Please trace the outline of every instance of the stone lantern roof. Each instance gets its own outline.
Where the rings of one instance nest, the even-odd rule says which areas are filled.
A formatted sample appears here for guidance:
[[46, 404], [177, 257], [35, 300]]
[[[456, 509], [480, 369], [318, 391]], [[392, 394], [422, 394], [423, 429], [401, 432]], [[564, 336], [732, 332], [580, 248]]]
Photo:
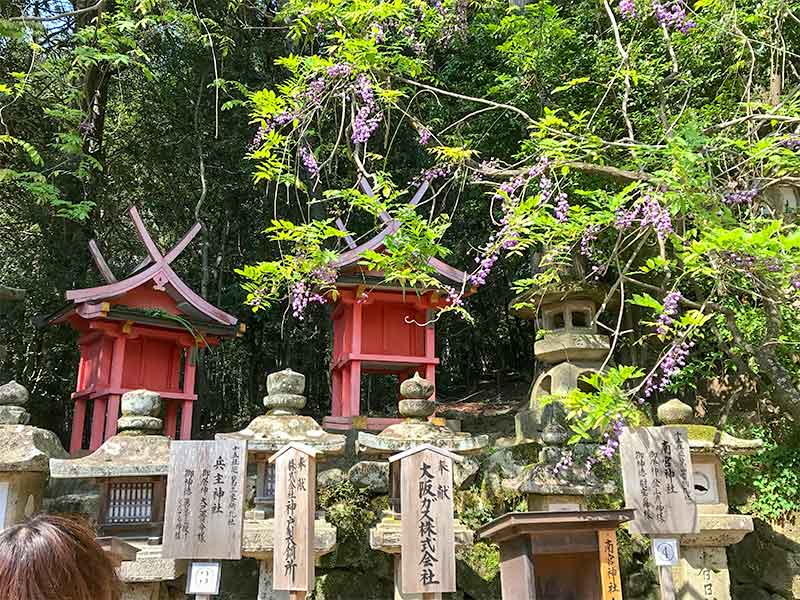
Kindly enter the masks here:
[[159, 394], [148, 390], [136, 390], [123, 394], [121, 402], [122, 417], [118, 421], [119, 433], [105, 441], [93, 454], [77, 459], [53, 459], [50, 463], [51, 474], [54, 478], [77, 479], [152, 476], [164, 476], [168, 475], [170, 439], [160, 433], [163, 427], [162, 419], [157, 416], [161, 414], [162, 403]]
[[488, 444], [488, 436], [484, 435], [473, 436], [468, 433], [455, 432], [447, 427], [430, 422], [428, 418], [435, 412], [435, 401], [430, 399], [434, 390], [431, 382], [417, 375], [402, 382], [400, 388], [401, 400], [399, 404], [399, 412], [406, 419], [402, 422], [388, 427], [378, 435], [362, 432], [358, 434], [358, 451], [363, 454], [387, 457], [423, 444], [429, 444], [462, 455], [470, 455], [480, 453]]
[[264, 399], [264, 404], [267, 409], [266, 414], [257, 417], [244, 429], [238, 432], [217, 434], [217, 439], [232, 439], [247, 441], [248, 452], [274, 452], [291, 442], [306, 444], [321, 454], [322, 458], [343, 455], [347, 438], [343, 435], [331, 434], [323, 430], [312, 417], [297, 414], [306, 406], [306, 398], [303, 394], [305, 389], [305, 376], [290, 369], [270, 374], [267, 378], [267, 388], [268, 394]]
[[749, 440], [735, 437], [710, 425], [702, 425], [694, 423], [694, 416], [692, 408], [678, 399], [671, 399], [658, 407], [657, 414], [660, 421], [666, 426], [681, 427], [688, 429], [689, 444], [691, 452], [699, 454], [734, 455], [746, 455], [756, 453], [763, 445], [763, 441], [759, 439]]
[[29, 391], [15, 380], [0, 386], [0, 472], [48, 472], [50, 458], [64, 458], [68, 455], [53, 432], [28, 425], [31, 416], [24, 408], [29, 399]]

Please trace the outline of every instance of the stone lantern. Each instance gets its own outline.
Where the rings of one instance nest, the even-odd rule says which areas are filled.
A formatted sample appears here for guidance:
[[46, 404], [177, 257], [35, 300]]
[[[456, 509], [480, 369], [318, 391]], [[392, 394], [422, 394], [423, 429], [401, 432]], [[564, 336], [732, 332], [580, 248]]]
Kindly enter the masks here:
[[65, 458], [67, 455], [57, 437], [51, 432], [28, 425], [31, 416], [24, 408], [29, 398], [28, 390], [17, 382], [12, 381], [0, 387], [0, 530], [18, 524], [41, 509], [44, 492], [47, 484], [50, 458]]
[[166, 600], [174, 595], [168, 584], [182, 577], [186, 573], [187, 561], [163, 558], [161, 553], [167, 477], [169, 466], [170, 439], [162, 434], [163, 426], [161, 417], [162, 405], [159, 394], [146, 390], [136, 390], [123, 394], [121, 401], [122, 416], [118, 420], [118, 433], [107, 440], [93, 454], [77, 459], [51, 459], [50, 464], [52, 478], [93, 480], [100, 488], [100, 507], [95, 519], [99, 537], [113, 536], [138, 548], [135, 560], [122, 562], [119, 571], [120, 578], [124, 585], [122, 600]]
[[727, 490], [720, 457], [728, 455], [745, 455], [757, 452], [762, 445], [761, 440], [746, 440], [733, 437], [711, 426], [693, 424], [693, 409], [675, 398], [658, 407], [658, 418], [664, 425], [688, 428], [696, 500], [699, 514], [700, 532], [681, 536], [680, 562], [673, 570], [677, 599], [682, 600], [694, 600], [698, 598], [713, 598], [717, 600], [731, 600], [730, 581], [726, 548], [741, 541], [746, 534], [753, 531], [753, 522], [750, 516], [729, 513]]
[[[345, 453], [346, 436], [326, 433], [312, 417], [297, 414], [306, 406], [305, 387], [305, 376], [289, 369], [269, 374], [267, 378], [267, 396], [263, 399], [267, 413], [257, 417], [244, 429], [238, 432], [217, 434], [217, 439], [232, 439], [247, 441], [248, 467], [254, 464], [256, 473], [256, 487], [253, 508], [245, 513], [242, 547], [243, 556], [255, 558], [260, 561], [258, 600], [281, 600], [288, 597], [288, 592], [274, 591], [272, 586], [273, 576], [274, 524], [275, 476], [274, 465], [268, 462], [269, 458], [288, 443], [299, 442], [317, 450], [317, 460], [322, 461]], [[336, 529], [325, 520], [324, 514], [318, 514], [315, 523], [315, 555], [317, 559], [333, 550], [336, 543]]]
[[[405, 418], [402, 422], [388, 427], [377, 435], [359, 431], [357, 443], [359, 454], [367, 456], [371, 460], [359, 462], [351, 468], [350, 476], [352, 480], [354, 471], [370, 469], [381, 471], [387, 479], [391, 507], [384, 512], [381, 521], [370, 530], [370, 548], [394, 555], [395, 559], [395, 600], [416, 600], [423, 597], [419, 594], [403, 594], [400, 588], [401, 568], [400, 555], [401, 547], [400, 481], [399, 462], [390, 470], [387, 460], [391, 457], [425, 444], [467, 457], [464, 462], [468, 462], [470, 457], [480, 453], [489, 444], [487, 435], [473, 436], [467, 433], [455, 432], [443, 425], [436, 424], [430, 420], [435, 410], [435, 402], [432, 398], [434, 390], [433, 383], [416, 375], [404, 381], [400, 387], [399, 412]], [[455, 545], [457, 549], [472, 546], [473, 532], [456, 519], [454, 525]], [[454, 490], [464, 481], [463, 467], [454, 461]], [[477, 462], [473, 460], [471, 466], [477, 470]]]
[[534, 353], [536, 360], [544, 365], [544, 370], [534, 382], [528, 408], [516, 415], [516, 432], [518, 441], [538, 441], [547, 420], [547, 412], [558, 409], [556, 404], [542, 405], [541, 401], [543, 397], [565, 395], [573, 389], [582, 387], [581, 377], [600, 370], [610, 350], [609, 337], [598, 333], [596, 313], [599, 304], [605, 296], [604, 290], [588, 286], [583, 286], [562, 290], [550, 290], [518, 298], [513, 304], [535, 305], [536, 309], [513, 309], [514, 313], [521, 318], [535, 319], [538, 330], [543, 333], [541, 338], [535, 342]]

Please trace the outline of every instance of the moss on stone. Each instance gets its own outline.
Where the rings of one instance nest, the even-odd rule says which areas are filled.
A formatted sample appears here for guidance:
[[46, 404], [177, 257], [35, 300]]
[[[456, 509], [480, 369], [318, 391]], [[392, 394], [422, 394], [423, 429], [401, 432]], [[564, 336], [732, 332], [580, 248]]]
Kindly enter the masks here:
[[718, 431], [716, 427], [706, 425], [690, 424], [688, 425], [677, 426], [680, 427], [686, 427], [688, 431], [688, 436], [690, 440], [694, 440], [712, 442], [715, 440]]

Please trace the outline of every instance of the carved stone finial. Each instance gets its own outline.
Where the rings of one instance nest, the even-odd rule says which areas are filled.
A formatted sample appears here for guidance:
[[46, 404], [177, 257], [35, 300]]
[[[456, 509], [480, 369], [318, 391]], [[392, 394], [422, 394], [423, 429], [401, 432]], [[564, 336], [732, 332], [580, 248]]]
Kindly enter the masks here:
[[416, 372], [413, 377], [402, 382], [400, 388], [400, 393], [402, 398], [399, 403], [399, 412], [405, 418], [425, 420], [435, 412], [435, 402], [430, 399], [434, 391], [434, 386], [432, 382], [420, 377]]
[[163, 422], [160, 417], [162, 409], [162, 402], [159, 394], [150, 390], [140, 389], [124, 393], [121, 400], [121, 409], [122, 415], [117, 422], [118, 430], [125, 435], [159, 435], [163, 428]]
[[13, 380], [1, 386], [0, 387], [0, 424], [15, 425], [25, 425], [29, 423], [30, 419], [30, 415], [24, 408], [29, 399], [29, 391], [23, 386]]
[[306, 404], [306, 398], [303, 394], [305, 387], [305, 376], [290, 369], [286, 369], [267, 375], [267, 387], [268, 395], [264, 397], [264, 404], [270, 415], [296, 415]]
[[678, 399], [674, 398], [658, 406], [657, 415], [660, 422], [665, 425], [677, 425], [692, 424], [694, 421], [694, 414], [692, 408]]

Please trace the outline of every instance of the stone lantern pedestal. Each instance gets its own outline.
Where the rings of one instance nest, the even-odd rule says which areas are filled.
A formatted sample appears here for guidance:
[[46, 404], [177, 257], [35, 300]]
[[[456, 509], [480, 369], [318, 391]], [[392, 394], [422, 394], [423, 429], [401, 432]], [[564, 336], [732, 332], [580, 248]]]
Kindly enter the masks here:
[[[385, 510], [383, 514], [381, 521], [370, 530], [370, 548], [390, 554], [394, 557], [394, 600], [423, 600], [423, 594], [404, 594], [401, 590], [401, 567], [402, 563], [401, 548], [401, 515], [393, 510]], [[470, 547], [473, 543], [473, 532], [456, 519], [454, 525], [455, 546], [456, 550]], [[441, 594], [427, 594], [424, 600], [441, 600]]]
[[28, 425], [30, 418], [24, 407], [28, 401], [29, 395], [27, 389], [14, 381], [0, 387], [0, 530], [18, 524], [41, 509], [44, 492], [47, 484], [50, 458], [65, 458], [67, 455], [57, 437], [51, 432]]
[[692, 408], [674, 398], [658, 408], [658, 418], [664, 425], [686, 427], [688, 431], [693, 471], [693, 477], [700, 524], [700, 533], [680, 536], [680, 563], [672, 570], [678, 600], [697, 600], [702, 599], [731, 600], [730, 581], [726, 548], [741, 541], [745, 535], [754, 530], [751, 516], [729, 514], [727, 491], [721, 461], [721, 456], [754, 453], [762, 446], [761, 440], [745, 440], [733, 437], [710, 426], [694, 425]]
[[[434, 414], [433, 383], [416, 375], [405, 381], [400, 386], [399, 412], [405, 418], [402, 422], [388, 427], [378, 435], [359, 431], [357, 445], [359, 454], [366, 456], [372, 460], [358, 463], [350, 470], [363, 469], [368, 465], [381, 466], [385, 465], [390, 495], [390, 510], [384, 511], [382, 520], [370, 531], [370, 547], [394, 555], [395, 581], [395, 600], [422, 600], [423, 594], [404, 594], [401, 590], [401, 529], [399, 468], [389, 475], [389, 465], [385, 462], [392, 456], [424, 444], [435, 446], [466, 457], [466, 467], [457, 462], [453, 463], [454, 489], [458, 488], [464, 477], [463, 469], [477, 469], [477, 461], [468, 459], [484, 450], [488, 444], [487, 435], [473, 436], [467, 433], [454, 432], [446, 426], [435, 424], [428, 419]], [[473, 532], [455, 519], [454, 530], [456, 549], [471, 546], [473, 541]], [[425, 599], [438, 600], [442, 594], [428, 594]]]
[[[244, 429], [238, 432], [217, 434], [217, 439], [232, 439], [247, 441], [248, 467], [254, 466], [256, 473], [256, 488], [253, 508], [245, 513], [242, 555], [259, 559], [259, 591], [258, 600], [288, 600], [288, 592], [273, 590], [273, 573], [275, 474], [273, 465], [269, 464], [268, 459], [285, 445], [292, 442], [301, 443], [316, 449], [319, 462], [344, 454], [346, 436], [325, 432], [313, 418], [298, 414], [306, 405], [305, 388], [305, 376], [288, 369], [268, 375], [267, 380], [268, 395], [263, 399], [267, 413], [256, 418]], [[318, 514], [315, 523], [315, 555], [317, 559], [333, 550], [336, 544], [336, 529], [325, 520], [324, 514]]]

